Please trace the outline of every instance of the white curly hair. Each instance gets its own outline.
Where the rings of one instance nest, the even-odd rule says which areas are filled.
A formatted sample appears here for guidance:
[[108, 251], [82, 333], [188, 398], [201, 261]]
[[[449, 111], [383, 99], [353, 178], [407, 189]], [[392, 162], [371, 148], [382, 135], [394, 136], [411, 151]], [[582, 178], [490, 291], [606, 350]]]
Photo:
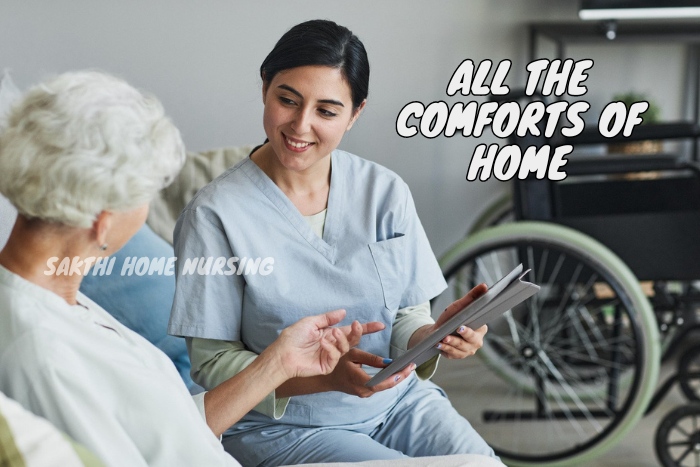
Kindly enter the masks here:
[[126, 211], [148, 203], [158, 191], [170, 183], [184, 164], [185, 150], [179, 131], [165, 115], [161, 103], [155, 98], [141, 93], [119, 78], [98, 71], [83, 71], [62, 74], [33, 87], [12, 107], [7, 120], [7, 126], [0, 135], [0, 192], [27, 218], [86, 228], [90, 227], [101, 211]]

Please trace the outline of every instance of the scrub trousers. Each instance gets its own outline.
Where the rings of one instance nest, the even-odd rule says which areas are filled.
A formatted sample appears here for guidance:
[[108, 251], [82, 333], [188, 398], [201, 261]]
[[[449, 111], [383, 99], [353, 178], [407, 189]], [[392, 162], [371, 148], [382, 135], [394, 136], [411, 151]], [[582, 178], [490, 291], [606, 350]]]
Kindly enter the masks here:
[[[355, 462], [457, 454], [481, 454], [498, 459], [493, 450], [473, 428], [470, 423], [453, 408], [442, 389], [428, 381], [420, 381], [414, 377], [406, 383], [413, 385], [398, 401], [385, 417], [376, 424], [363, 430], [347, 430], [341, 426], [323, 427], [303, 427], [283, 425], [279, 429], [305, 431], [296, 442], [272, 455], [259, 465], [265, 467], [311, 463], [342, 462]], [[224, 448], [234, 456], [245, 448], [234, 437], [223, 440]]]

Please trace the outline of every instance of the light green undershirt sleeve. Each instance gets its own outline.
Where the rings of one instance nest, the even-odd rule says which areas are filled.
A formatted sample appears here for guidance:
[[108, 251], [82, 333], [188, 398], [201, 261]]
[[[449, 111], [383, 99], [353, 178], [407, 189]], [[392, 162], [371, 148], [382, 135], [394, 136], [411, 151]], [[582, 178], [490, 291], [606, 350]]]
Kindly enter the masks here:
[[[243, 343], [238, 341], [231, 342], [220, 340], [187, 337], [186, 341], [191, 361], [191, 375], [194, 381], [206, 389], [214, 388], [241, 371], [253, 362], [257, 358], [257, 354], [247, 349]], [[279, 419], [283, 416], [290, 398], [275, 399], [275, 391], [272, 391], [253, 409], [274, 419]]]
[[[392, 329], [391, 340], [390, 358], [394, 359], [403, 355], [408, 349], [408, 344], [411, 337], [416, 330], [426, 325], [433, 325], [434, 321], [431, 316], [430, 303], [426, 302], [421, 304], [404, 308], [398, 310]], [[440, 356], [437, 355], [416, 368], [416, 375], [423, 380], [431, 378], [434, 374], [437, 368]]]

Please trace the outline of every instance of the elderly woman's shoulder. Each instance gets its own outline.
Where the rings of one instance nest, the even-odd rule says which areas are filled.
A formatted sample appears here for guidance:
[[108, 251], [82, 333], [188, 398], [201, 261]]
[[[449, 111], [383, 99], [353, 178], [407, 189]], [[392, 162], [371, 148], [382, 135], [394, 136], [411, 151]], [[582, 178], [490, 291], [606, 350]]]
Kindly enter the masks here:
[[29, 331], [45, 328], [51, 328], [55, 315], [48, 310], [52, 308], [46, 304], [55, 297], [55, 302], [61, 306], [60, 298], [51, 292], [36, 285], [0, 266], [0, 307], [2, 311], [0, 315], [0, 344], [7, 344], [7, 335], [15, 335], [23, 334]]

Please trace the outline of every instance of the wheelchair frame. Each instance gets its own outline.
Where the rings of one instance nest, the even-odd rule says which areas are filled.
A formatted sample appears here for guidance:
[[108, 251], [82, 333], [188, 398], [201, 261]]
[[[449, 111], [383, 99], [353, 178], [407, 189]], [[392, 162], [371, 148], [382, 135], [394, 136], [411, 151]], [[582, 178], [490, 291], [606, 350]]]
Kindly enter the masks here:
[[[561, 426], [563, 421], [575, 425], [577, 419], [603, 416], [613, 419], [596, 433], [586, 433], [578, 440], [562, 439], [565, 448], [553, 445], [524, 455], [508, 446], [486, 438], [509, 465], [554, 466], [583, 462], [597, 456], [618, 442], [648, 410], [652, 410], [676, 380], [700, 376], [686, 369], [670, 380], [654, 395], [661, 353], [659, 329], [663, 335], [664, 356], [673, 353], [688, 333], [699, 326], [695, 308], [700, 302], [700, 294], [693, 285], [700, 275], [700, 245], [689, 232], [700, 232], [700, 166], [672, 155], [651, 155], [580, 158], [572, 157], [565, 168], [569, 176], [560, 182], [532, 178], [514, 181], [512, 197], [499, 199], [478, 218], [468, 237], [450, 250], [440, 261], [447, 279], [458, 284], [447, 291], [448, 300], [488, 277], [477, 275], [488, 249], [508, 238], [510, 255], [521, 261], [527, 248], [536, 252], [554, 245], [562, 248], [573, 245], [578, 249], [579, 261], [592, 260], [594, 264], [605, 263], [604, 281], [623, 305], [614, 312], [610, 329], [603, 323], [610, 315], [598, 310], [592, 332], [612, 332], [609, 342], [614, 342], [622, 326], [632, 327], [638, 360], [609, 368], [601, 372], [606, 378], [597, 389], [574, 379], [562, 383], [544, 369], [533, 370], [522, 362], [514, 364], [504, 358], [527, 360], [526, 353], [532, 349], [519, 347], [520, 357], [509, 354], [493, 342], [507, 338], [512, 346], [523, 339], [512, 329], [522, 329], [544, 316], [545, 306], [512, 314], [493, 327], [505, 329], [492, 343], [487, 340], [481, 354], [486, 365], [502, 379], [504, 391], [513, 386], [522, 394], [529, 393], [533, 403], [527, 410], [489, 410], [481, 414], [483, 422], [510, 422], [527, 431], [528, 423], [536, 420], [531, 431], [544, 423]], [[684, 132], [675, 127], [669, 138], [696, 137], [697, 129]], [[590, 348], [582, 334], [573, 345], [577, 351]], [[639, 284], [640, 280], [653, 283], [653, 292], [645, 296]], [[593, 410], [587, 400], [606, 404], [608, 412]], [[582, 144], [601, 143], [600, 138], [583, 135]], [[624, 348], [603, 352], [600, 344], [597, 353], [606, 355], [630, 351]], [[580, 326], [584, 318], [571, 319], [571, 327]], [[559, 289], [559, 299], [564, 288], [555, 281], [551, 286]], [[571, 400], [584, 408], [572, 411]], [[496, 225], [513, 217], [513, 224]], [[583, 371], [591, 364], [578, 362]], [[622, 387], [623, 402], [616, 400]], [[644, 133], [662, 132], [657, 127]], [[489, 254], [502, 255], [501, 251], [492, 250]], [[550, 405], [558, 405], [560, 410], [552, 410]], [[587, 272], [592, 266], [582, 266]]]

